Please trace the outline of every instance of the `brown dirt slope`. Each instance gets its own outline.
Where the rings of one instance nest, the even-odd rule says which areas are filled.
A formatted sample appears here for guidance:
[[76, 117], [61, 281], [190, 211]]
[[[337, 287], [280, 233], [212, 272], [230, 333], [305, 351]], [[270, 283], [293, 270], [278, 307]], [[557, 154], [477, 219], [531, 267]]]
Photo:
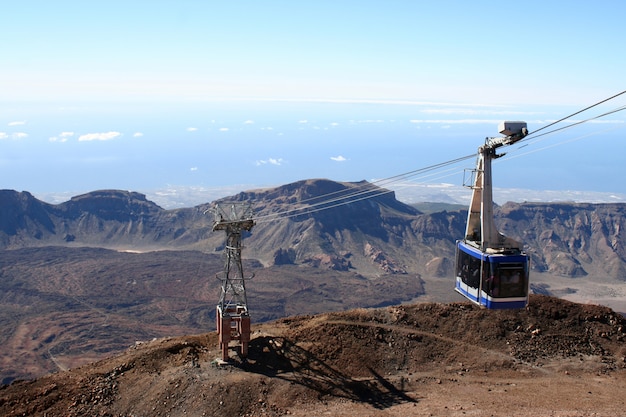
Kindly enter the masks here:
[[[0, 252], [0, 384], [17, 379], [32, 379], [54, 371], [72, 368], [120, 353], [135, 341], [200, 333], [215, 329], [214, 311], [220, 288], [214, 274], [223, 269], [223, 258], [215, 254], [207, 254], [197, 251], [158, 251], [143, 253], [128, 253], [96, 248], [41, 247]], [[254, 260], [244, 260], [246, 275], [254, 273], [256, 277], [248, 281], [248, 304], [253, 322], [259, 323], [297, 314], [313, 314], [364, 307], [378, 307], [403, 303], [424, 294], [421, 277], [408, 274], [386, 275], [370, 280], [352, 271], [337, 271], [300, 265], [286, 265], [263, 268]]]
[[487, 311], [466, 303], [437, 304], [429, 303], [295, 317], [255, 326], [248, 359], [244, 361], [234, 355], [231, 366], [218, 366], [214, 360], [219, 354], [215, 334], [163, 339], [134, 345], [122, 355], [31, 381], [16, 382], [0, 389], [0, 416], [197, 416], [360, 415], [367, 416], [434, 415], [561, 416], [622, 415], [625, 404], [626, 371], [624, 362], [626, 319], [606, 307], [577, 304], [554, 298], [535, 295], [527, 309], [516, 311]]

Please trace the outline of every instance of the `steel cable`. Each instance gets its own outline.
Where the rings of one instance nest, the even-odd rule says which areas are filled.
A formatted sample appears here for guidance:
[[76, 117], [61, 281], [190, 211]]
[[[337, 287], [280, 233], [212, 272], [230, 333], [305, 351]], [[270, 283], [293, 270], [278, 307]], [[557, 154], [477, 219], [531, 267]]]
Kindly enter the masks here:
[[[440, 163], [406, 172], [372, 182], [368, 182], [352, 189], [344, 189], [304, 199], [297, 203], [301, 206], [278, 212], [256, 217], [255, 222], [261, 224], [313, 213], [372, 198], [392, 192], [394, 192], [381, 187], [391, 184], [416, 177], [476, 157], [476, 153], [453, 159]], [[621, 92], [558, 120], [529, 133], [521, 142], [545, 136], [583, 124], [625, 110], [626, 106], [619, 107], [605, 113], [536, 135], [537, 133], [548, 128], [618, 97], [626, 93], [625, 89]], [[517, 148], [512, 151], [520, 150]], [[311, 204], [305, 203], [314, 202]]]

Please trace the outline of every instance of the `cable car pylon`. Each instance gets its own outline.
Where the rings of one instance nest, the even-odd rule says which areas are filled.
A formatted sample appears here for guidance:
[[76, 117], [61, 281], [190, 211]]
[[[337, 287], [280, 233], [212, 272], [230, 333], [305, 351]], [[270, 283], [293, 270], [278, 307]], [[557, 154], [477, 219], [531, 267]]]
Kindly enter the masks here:
[[226, 234], [226, 240], [224, 250], [224, 270], [216, 276], [221, 282], [220, 298], [216, 310], [216, 325], [221, 352], [221, 361], [229, 362], [229, 342], [234, 341], [239, 341], [239, 353], [242, 358], [247, 357], [250, 338], [250, 317], [248, 309], [245, 283], [246, 279], [243, 272], [241, 255], [242, 247], [242, 232], [251, 230], [255, 223], [252, 217], [252, 209], [250, 203], [229, 203], [224, 205], [218, 204], [214, 207], [214, 214], [213, 231], [224, 230]]
[[499, 132], [506, 136], [497, 138], [487, 138], [484, 145], [478, 148], [476, 168], [473, 172], [472, 196], [469, 208], [465, 235], [463, 239], [458, 241], [456, 247], [455, 290], [471, 301], [481, 306], [491, 309], [522, 308], [528, 304], [529, 280], [529, 257], [523, 250], [523, 244], [498, 232], [493, 216], [492, 160], [504, 155], [495, 153], [497, 148], [516, 143], [528, 134], [526, 122], [502, 122], [499, 126]]

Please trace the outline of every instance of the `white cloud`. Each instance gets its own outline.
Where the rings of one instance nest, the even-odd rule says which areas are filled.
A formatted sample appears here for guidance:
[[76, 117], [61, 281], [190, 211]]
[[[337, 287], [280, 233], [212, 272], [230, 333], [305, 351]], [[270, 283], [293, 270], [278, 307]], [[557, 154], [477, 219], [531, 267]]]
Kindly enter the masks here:
[[487, 119], [461, 119], [457, 120], [451, 119], [412, 119], [409, 123], [418, 124], [472, 124], [488, 124], [497, 125], [503, 120]]
[[91, 141], [98, 140], [102, 141], [111, 140], [117, 138], [121, 136], [121, 132], [109, 131], [111, 132], [91, 133], [79, 136], [78, 141]]
[[[459, 107], [459, 102], [443, 102], [416, 100], [405, 100], [401, 99], [395, 100], [391, 99], [368, 99], [354, 98], [348, 99], [326, 98], [245, 98], [241, 99], [231, 99], [234, 101], [250, 101], [275, 102], [317, 103], [348, 104], [369, 104], [413, 106], [442, 106]], [[489, 103], [467, 102], [462, 104], [472, 107], [505, 107], [499, 104]]]
[[353, 122], [356, 123], [360, 123], [358, 124], [367, 123], [383, 123], [386, 121], [382, 119], [366, 119], [364, 120], [357, 120]]
[[193, 172], [198, 171], [198, 167], [191, 167], [190, 170], [191, 171]]
[[190, 132], [194, 132], [198, 130], [198, 128], [194, 127], [190, 127], [186, 128], [186, 131]]
[[25, 125], [26, 123], [26, 121], [13, 121], [8, 123], [8, 126], [16, 126]]
[[307, 124], [308, 122], [308, 120], [304, 119], [306, 120], [301, 120], [297, 122], [300, 124]]
[[346, 158], [340, 155], [338, 156], [330, 157], [331, 160], [338, 162], [343, 162], [347, 160]]
[[133, 135], [133, 137], [142, 137], [144, 134], [141, 132], [135, 132]]
[[285, 161], [281, 158], [269, 158], [266, 160], [257, 160], [255, 163], [256, 166], [260, 166], [269, 164], [271, 165], [280, 166]]
[[8, 139], [19, 140], [28, 137], [28, 134], [23, 132], [8, 133], [4, 132], [0, 132], [0, 140]]
[[428, 114], [462, 115], [502, 115], [506, 116], [517, 115], [534, 115], [543, 114], [543, 112], [535, 111], [515, 111], [508, 109], [503, 110], [487, 109], [478, 109], [473, 107], [471, 108], [432, 108], [420, 110], [420, 112]]
[[229, 130], [229, 128], [225, 127], [223, 127], [219, 129], [219, 131], [224, 132], [230, 131]]
[[243, 123], [246, 124], [253, 124], [256, 123], [252, 120], [247, 120]]
[[58, 142], [62, 143], [67, 142], [68, 138], [74, 136], [74, 132], [62, 132], [57, 136], [48, 138], [50, 142]]

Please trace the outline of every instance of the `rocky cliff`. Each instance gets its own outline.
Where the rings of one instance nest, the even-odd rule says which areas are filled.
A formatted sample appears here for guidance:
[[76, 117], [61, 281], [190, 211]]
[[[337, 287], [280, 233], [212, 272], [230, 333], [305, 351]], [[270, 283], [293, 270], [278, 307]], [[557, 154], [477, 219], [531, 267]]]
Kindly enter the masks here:
[[[252, 202], [256, 224], [251, 233], [245, 235], [246, 257], [258, 259], [264, 266], [303, 263], [341, 270], [354, 270], [368, 276], [391, 273], [406, 273], [450, 275], [454, 256], [454, 242], [463, 235], [466, 215], [463, 210], [423, 213], [396, 200], [393, 193], [366, 182], [346, 183], [319, 179], [301, 181], [270, 189], [248, 191], [217, 201], [222, 204], [245, 201]], [[41, 202], [28, 193], [3, 190], [0, 194], [0, 247], [8, 249], [48, 245], [104, 247], [137, 250], [162, 249], [196, 249], [221, 252], [224, 237], [221, 232], [212, 232], [211, 203], [190, 208], [164, 210], [138, 193], [113, 190], [98, 191], [75, 197], [57, 206]], [[525, 203], [508, 203], [496, 209], [497, 223], [501, 232], [523, 242], [531, 257], [533, 270], [571, 277], [602, 276], [621, 280], [626, 279], [625, 204]]]

